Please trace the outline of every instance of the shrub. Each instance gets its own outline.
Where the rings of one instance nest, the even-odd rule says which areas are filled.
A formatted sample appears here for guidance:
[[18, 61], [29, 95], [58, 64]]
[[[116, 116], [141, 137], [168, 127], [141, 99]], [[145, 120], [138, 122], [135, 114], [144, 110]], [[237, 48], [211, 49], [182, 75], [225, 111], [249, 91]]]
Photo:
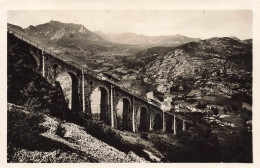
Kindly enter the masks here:
[[225, 107], [223, 110], [224, 114], [227, 114], [228, 111]]
[[214, 114], [214, 115], [218, 115], [219, 113], [219, 109], [216, 107], [212, 109]]
[[245, 117], [245, 120], [251, 120], [252, 118], [252, 111], [247, 109], [248, 108], [243, 108], [242, 111], [241, 115], [244, 119]]
[[148, 140], [148, 133], [144, 132], [141, 133], [141, 138], [146, 139], [144, 140]]
[[201, 108], [201, 103], [199, 101], [198, 103], [195, 107], [199, 109]]
[[63, 127], [61, 123], [59, 123], [57, 127], [56, 134], [57, 135], [61, 137], [65, 137], [64, 136], [66, 132], [65, 128]]
[[232, 111], [236, 111], [235, 112], [239, 110], [239, 108], [237, 107], [238, 106], [232, 105], [231, 106]]
[[206, 108], [207, 104], [206, 103], [202, 104], [199, 102], [198, 103], [195, 107], [199, 109], [201, 109]]

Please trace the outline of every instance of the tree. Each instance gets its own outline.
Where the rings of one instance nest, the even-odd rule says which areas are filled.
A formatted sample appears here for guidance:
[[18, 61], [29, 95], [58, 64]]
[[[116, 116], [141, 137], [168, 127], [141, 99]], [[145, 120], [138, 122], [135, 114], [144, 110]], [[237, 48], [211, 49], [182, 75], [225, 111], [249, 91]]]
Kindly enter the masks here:
[[219, 109], [216, 107], [212, 109], [214, 114], [214, 115], [218, 115], [219, 113]]
[[198, 103], [195, 107], [199, 109], [201, 108], [201, 103], [199, 101]]
[[205, 103], [201, 105], [201, 108], [206, 108], [207, 104]]
[[223, 110], [224, 114], [227, 114], [228, 111], [225, 107]]
[[231, 105], [232, 112], [233, 111], [238, 111], [239, 110], [237, 106], [233, 105]]

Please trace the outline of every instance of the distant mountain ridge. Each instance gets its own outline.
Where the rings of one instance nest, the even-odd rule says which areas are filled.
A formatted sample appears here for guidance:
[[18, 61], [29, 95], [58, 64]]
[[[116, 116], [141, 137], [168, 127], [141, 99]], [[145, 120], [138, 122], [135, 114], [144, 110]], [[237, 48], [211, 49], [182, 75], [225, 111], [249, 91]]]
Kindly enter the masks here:
[[50, 22], [34, 26], [31, 25], [24, 29], [21, 27], [12, 24], [8, 24], [8, 28], [9, 28], [26, 37], [37, 43], [38, 43], [55, 52], [61, 54], [65, 57], [72, 60], [76, 61], [79, 65], [85, 65], [92, 68], [93, 67], [97, 68], [96, 64], [100, 64], [95, 60], [100, 59], [109, 58], [113, 59], [115, 57], [127, 56], [132, 55], [142, 50], [144, 48], [135, 45], [119, 44], [113, 43], [106, 40], [101, 37], [95, 33], [90, 31], [86, 27], [81, 24], [65, 23], [60, 22], [51, 20]]
[[14, 25], [8, 23], [8, 27], [28, 36], [42, 39], [43, 40], [50, 40], [50, 42], [56, 42], [65, 40], [87, 40], [88, 42], [109, 43], [107, 42], [122, 44], [136, 45], [147, 46], [170, 46], [174, 47], [190, 42], [195, 41], [199, 41], [199, 38], [192, 38], [184, 36], [179, 34], [166, 36], [153, 36], [139, 35], [131, 32], [116, 34], [106, 34], [102, 32], [98, 31], [91, 32], [85, 27], [82, 24], [66, 23], [51, 20], [51, 21], [47, 23], [41, 24], [35, 26], [31, 25], [24, 29], [21, 27]]
[[56, 41], [64, 39], [72, 39], [70, 38], [79, 39], [85, 39], [89, 41], [98, 42], [106, 42], [103, 38], [96, 34], [90, 31], [82, 25], [80, 24], [67, 23], [63, 23], [56, 21], [51, 20], [50, 22], [34, 26], [31, 25], [24, 29], [20, 27], [15, 25], [9, 24], [8, 25], [9, 28], [14, 29], [25, 34], [29, 36], [35, 36], [43, 38], [47, 38], [53, 41]]
[[108, 41], [116, 43], [128, 44], [139, 45], [158, 46], [174, 46], [179, 45], [193, 41], [198, 41], [201, 39], [197, 38], [192, 38], [181, 35], [180, 34], [172, 35], [152, 36], [140, 35], [130, 32], [115, 34], [112, 33], [106, 34], [100, 31], [95, 31], [96, 35], [97, 34]]

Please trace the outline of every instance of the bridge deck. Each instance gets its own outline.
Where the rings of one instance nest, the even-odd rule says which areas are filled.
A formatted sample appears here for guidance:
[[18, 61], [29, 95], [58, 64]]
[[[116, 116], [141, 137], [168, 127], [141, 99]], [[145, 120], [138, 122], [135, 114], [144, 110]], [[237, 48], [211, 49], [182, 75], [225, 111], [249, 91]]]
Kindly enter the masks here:
[[19, 39], [35, 47], [40, 50], [43, 50], [41, 51], [49, 54], [55, 58], [56, 58], [67, 63], [68, 64], [82, 71], [86, 71], [82, 66], [62, 56], [61, 55], [54, 52], [52, 50], [45, 47], [37, 43], [22, 35], [16, 32], [9, 28], [6, 29], [8, 29], [8, 33], [12, 34], [13, 35]]
[[193, 124], [194, 124], [194, 122], [184, 116], [174, 113], [173, 113], [169, 111], [164, 112], [167, 113], [167, 114], [178, 118], [185, 121], [186, 122]]

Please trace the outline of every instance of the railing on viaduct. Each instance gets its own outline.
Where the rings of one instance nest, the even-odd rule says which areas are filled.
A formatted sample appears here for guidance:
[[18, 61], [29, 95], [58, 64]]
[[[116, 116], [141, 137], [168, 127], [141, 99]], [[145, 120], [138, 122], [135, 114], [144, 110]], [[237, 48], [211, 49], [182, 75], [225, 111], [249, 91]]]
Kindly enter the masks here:
[[13, 35], [27, 43], [39, 49], [40, 50], [49, 54], [56, 58], [60, 59], [60, 60], [65, 62], [70, 65], [84, 72], [86, 72], [86, 69], [84, 68], [80, 65], [76, 63], [75, 62], [68, 59], [59, 54], [56, 53], [50, 49], [47, 48], [35, 42], [20, 34], [16, 32], [9, 28], [7, 28], [9, 33]]

